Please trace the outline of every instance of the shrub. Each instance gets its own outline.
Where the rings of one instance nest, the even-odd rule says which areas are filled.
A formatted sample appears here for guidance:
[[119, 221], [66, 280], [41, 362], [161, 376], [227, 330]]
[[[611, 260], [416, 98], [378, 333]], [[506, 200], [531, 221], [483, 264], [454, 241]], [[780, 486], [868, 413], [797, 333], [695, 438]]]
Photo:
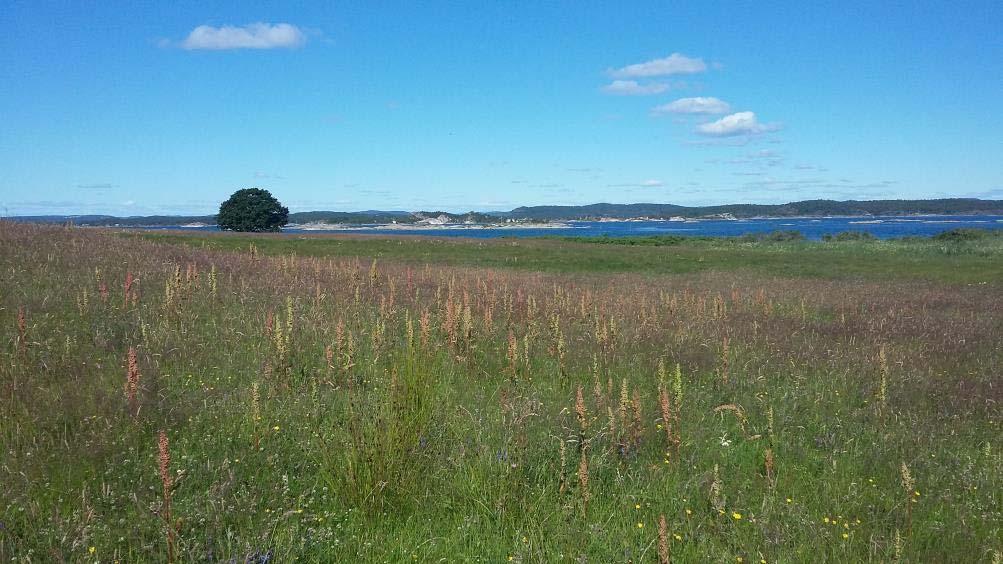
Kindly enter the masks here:
[[955, 228], [938, 234], [932, 237], [934, 240], [948, 242], [957, 242], [981, 240], [1001, 236], [999, 231], [975, 228]]
[[827, 242], [868, 241], [874, 241], [878, 238], [869, 232], [861, 231], [845, 231], [833, 235], [829, 234], [823, 235], [822, 239]]

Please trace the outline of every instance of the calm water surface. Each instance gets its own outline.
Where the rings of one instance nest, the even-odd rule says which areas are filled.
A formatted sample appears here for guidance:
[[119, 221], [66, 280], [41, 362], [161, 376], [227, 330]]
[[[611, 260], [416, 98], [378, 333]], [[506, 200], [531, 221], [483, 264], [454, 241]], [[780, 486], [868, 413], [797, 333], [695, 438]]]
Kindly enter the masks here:
[[[797, 218], [729, 220], [702, 220], [682, 222], [648, 221], [567, 222], [567, 227], [537, 228], [504, 228], [453, 226], [419, 229], [402, 229], [383, 226], [362, 226], [358, 228], [323, 231], [290, 227], [283, 229], [283, 233], [352, 233], [471, 237], [477, 238], [553, 236], [610, 237], [670, 235], [711, 236], [735, 236], [784, 230], [800, 231], [808, 239], [820, 239], [823, 235], [851, 231], [862, 231], [870, 233], [879, 238], [889, 238], [909, 236], [930, 236], [951, 229], [964, 227], [991, 229], [1003, 229], [1003, 216], [953, 216], [875, 217], [865, 218]], [[197, 231], [217, 231], [215, 227], [164, 226], [156, 229], [181, 229]]]

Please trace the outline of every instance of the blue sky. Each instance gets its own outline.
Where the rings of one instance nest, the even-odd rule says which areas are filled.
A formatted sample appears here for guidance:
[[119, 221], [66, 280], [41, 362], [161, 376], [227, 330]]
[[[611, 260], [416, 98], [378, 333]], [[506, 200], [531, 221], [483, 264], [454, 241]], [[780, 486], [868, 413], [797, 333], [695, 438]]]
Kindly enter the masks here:
[[0, 197], [3, 214], [97, 214], [214, 213], [220, 202], [239, 187], [267, 187], [293, 211], [388, 209], [499, 210], [521, 205], [647, 202], [702, 204], [750, 202], [775, 203], [814, 198], [859, 199], [964, 196], [1003, 199], [1003, 2], [741, 3], [435, 3], [347, 2], [261, 7], [253, 3], [6, 2], [0, 13]]

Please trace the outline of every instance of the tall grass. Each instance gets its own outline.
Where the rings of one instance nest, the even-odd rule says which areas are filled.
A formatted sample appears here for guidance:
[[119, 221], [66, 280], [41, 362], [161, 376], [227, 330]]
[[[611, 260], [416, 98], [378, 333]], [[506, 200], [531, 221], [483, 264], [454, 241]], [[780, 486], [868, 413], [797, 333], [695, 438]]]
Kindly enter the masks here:
[[[0, 448], [0, 559], [20, 561], [290, 561], [554, 561], [993, 561], [1001, 547], [1003, 473], [1000, 370], [1003, 340], [1000, 287], [918, 280], [907, 273], [878, 281], [765, 276], [741, 267], [691, 274], [559, 272], [453, 266], [374, 256], [266, 254], [267, 238], [227, 250], [116, 236], [95, 230], [0, 224]], [[976, 277], [983, 259], [958, 252], [951, 257]], [[912, 268], [943, 269], [935, 260]], [[791, 246], [787, 261], [804, 256]]]

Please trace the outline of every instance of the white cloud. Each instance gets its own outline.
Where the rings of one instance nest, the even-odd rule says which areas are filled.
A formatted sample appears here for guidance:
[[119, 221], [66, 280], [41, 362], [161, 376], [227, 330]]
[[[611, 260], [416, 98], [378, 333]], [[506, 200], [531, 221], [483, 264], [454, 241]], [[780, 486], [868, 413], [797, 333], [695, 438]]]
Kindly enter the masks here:
[[709, 136], [724, 137], [740, 135], [753, 135], [775, 130], [779, 128], [776, 124], [760, 124], [754, 112], [746, 111], [731, 114], [723, 117], [716, 121], [702, 124], [697, 127], [697, 132]]
[[715, 97], [691, 97], [689, 98], [682, 98], [666, 104], [655, 107], [652, 111], [655, 114], [675, 113], [676, 114], [722, 114], [727, 113], [731, 109], [729, 104]]
[[619, 95], [648, 95], [661, 93], [669, 90], [669, 85], [662, 83], [656, 83], [644, 85], [632, 80], [614, 80], [609, 84], [602, 87], [602, 91], [608, 94]]
[[630, 65], [617, 69], [612, 69], [607, 72], [614, 78], [627, 78], [663, 76], [678, 74], [692, 74], [706, 71], [707, 66], [702, 59], [688, 57], [679, 53], [673, 53], [667, 57]]
[[618, 188], [656, 187], [664, 186], [664, 183], [660, 180], [650, 179], [635, 183], [608, 184], [607, 187]]
[[241, 27], [226, 25], [219, 27], [203, 25], [197, 27], [180, 43], [180, 47], [189, 50], [266, 49], [281, 48], [293, 48], [301, 46], [306, 42], [306, 36], [297, 26], [286, 23], [271, 24], [267, 23], [253, 23]]

